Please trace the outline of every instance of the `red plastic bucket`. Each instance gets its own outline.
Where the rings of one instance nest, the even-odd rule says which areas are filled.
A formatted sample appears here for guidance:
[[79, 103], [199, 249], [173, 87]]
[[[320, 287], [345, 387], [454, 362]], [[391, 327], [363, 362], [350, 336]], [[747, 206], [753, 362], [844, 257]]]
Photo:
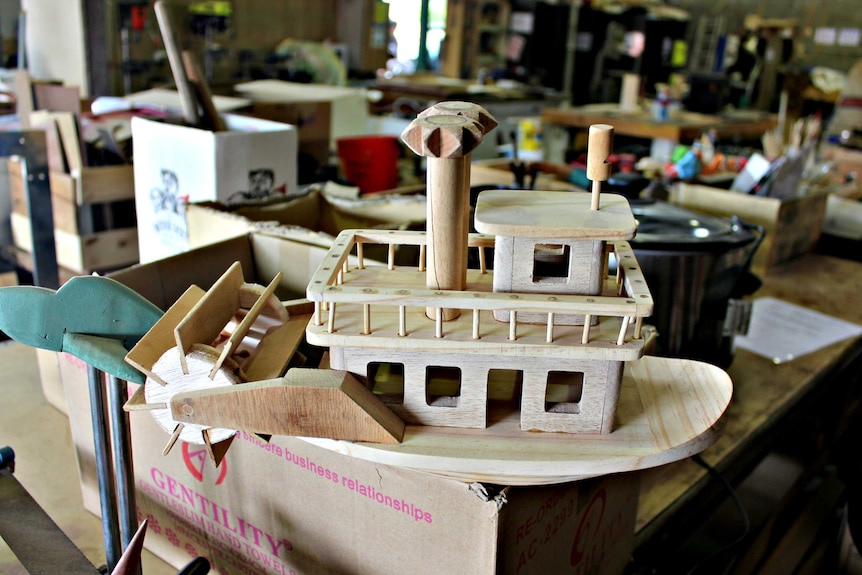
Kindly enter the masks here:
[[401, 150], [396, 136], [388, 135], [370, 135], [368, 136], [347, 137], [336, 140], [337, 150], [344, 175], [348, 181], [359, 187], [362, 195], [396, 188], [398, 184], [398, 161]]

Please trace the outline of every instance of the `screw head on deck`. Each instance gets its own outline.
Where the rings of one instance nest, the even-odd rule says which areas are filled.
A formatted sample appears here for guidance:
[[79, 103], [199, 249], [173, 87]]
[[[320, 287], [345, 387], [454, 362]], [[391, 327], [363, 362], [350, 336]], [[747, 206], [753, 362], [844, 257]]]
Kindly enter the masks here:
[[434, 158], [457, 158], [466, 156], [470, 153], [481, 143], [484, 131], [480, 123], [468, 117], [449, 114], [443, 114], [415, 118], [401, 134], [402, 141], [417, 155]]
[[481, 106], [472, 102], [462, 101], [443, 101], [435, 104], [424, 110], [418, 114], [418, 118], [441, 115], [454, 115], [467, 117], [477, 122], [482, 126], [483, 134], [486, 134], [493, 130], [498, 124], [494, 117], [485, 109]]

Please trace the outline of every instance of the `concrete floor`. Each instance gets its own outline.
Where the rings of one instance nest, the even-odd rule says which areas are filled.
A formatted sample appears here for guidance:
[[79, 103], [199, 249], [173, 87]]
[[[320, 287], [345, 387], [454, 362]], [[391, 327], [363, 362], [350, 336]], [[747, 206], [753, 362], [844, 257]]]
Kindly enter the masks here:
[[[0, 420], [0, 445], [12, 446], [16, 455], [15, 477], [95, 566], [105, 565], [105, 558], [100, 519], [84, 509], [78, 479], [77, 464], [67, 416], [46, 402], [41, 389], [35, 349], [8, 340], [0, 343], [0, 396], [4, 408]], [[0, 573], [7, 575], [23, 575], [27, 573], [6, 544], [0, 538]], [[145, 550], [143, 561], [143, 575], [173, 575], [177, 571]]]

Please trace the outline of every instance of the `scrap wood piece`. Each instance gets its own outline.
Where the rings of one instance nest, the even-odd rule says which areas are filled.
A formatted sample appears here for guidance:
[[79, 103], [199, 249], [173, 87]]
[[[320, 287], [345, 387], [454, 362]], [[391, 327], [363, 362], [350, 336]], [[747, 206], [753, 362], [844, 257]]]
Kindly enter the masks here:
[[197, 99], [183, 64], [181, 53], [182, 51], [173, 26], [170, 15], [170, 9], [167, 3], [162, 0], [154, 2], [154, 8], [176, 87], [180, 97], [184, 119], [192, 126], [198, 126], [200, 122]]
[[200, 105], [201, 121], [201, 127], [208, 130], [217, 131], [221, 131], [225, 129], [224, 125], [214, 104], [211, 93], [204, 77], [201, 72], [193, 53], [188, 50], [183, 50], [181, 55], [184, 69], [189, 82], [194, 89], [197, 101]]
[[295, 368], [290, 370], [284, 378], [245, 383], [241, 385], [189, 391], [172, 396], [169, 402], [173, 419], [179, 422], [242, 430], [265, 435], [287, 435], [382, 443], [396, 443], [402, 440], [405, 423], [367, 388], [346, 371]]

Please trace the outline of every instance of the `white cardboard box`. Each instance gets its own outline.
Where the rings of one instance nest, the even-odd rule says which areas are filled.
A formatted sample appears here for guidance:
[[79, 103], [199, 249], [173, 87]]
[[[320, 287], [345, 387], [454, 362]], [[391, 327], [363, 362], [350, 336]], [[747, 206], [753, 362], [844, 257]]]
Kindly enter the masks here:
[[[464, 482], [360, 460], [319, 448], [294, 437], [275, 437], [266, 445], [240, 432], [219, 469], [212, 467], [200, 447], [178, 443], [166, 457], [160, 454], [169, 437], [146, 411], [131, 414], [138, 516], [150, 520], [145, 546], [178, 568], [198, 554], [209, 558], [219, 574], [379, 575], [411, 573], [416, 575], [581, 574], [609, 575], [622, 573], [632, 551], [639, 482], [638, 474], [621, 474], [555, 486], [513, 487]], [[281, 238], [254, 234], [130, 269], [113, 275], [164, 309], [192, 282], [207, 288], [232, 261], [241, 261], [247, 281], [265, 282], [274, 272], [288, 265], [280, 251]], [[84, 501], [89, 510], [99, 513], [85, 368], [72, 362], [62, 370], [72, 432], [78, 455]]]
[[297, 133], [293, 126], [243, 116], [223, 115], [228, 130], [217, 132], [165, 123], [137, 117], [131, 121], [134, 144], [134, 173], [140, 261], [146, 263], [188, 250], [189, 246], [185, 216], [185, 203], [209, 200], [226, 202], [239, 197], [253, 197], [271, 190], [287, 194], [295, 193], [297, 186]]

